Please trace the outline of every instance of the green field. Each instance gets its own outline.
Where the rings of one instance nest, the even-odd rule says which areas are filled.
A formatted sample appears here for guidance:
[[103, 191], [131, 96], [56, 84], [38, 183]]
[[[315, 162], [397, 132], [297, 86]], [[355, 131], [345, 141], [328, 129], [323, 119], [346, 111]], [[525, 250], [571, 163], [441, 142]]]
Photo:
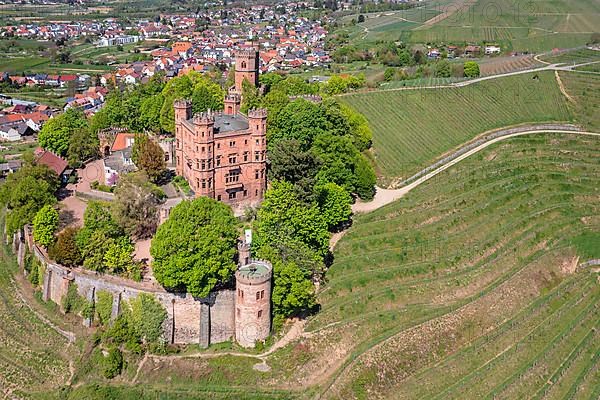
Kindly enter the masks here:
[[[592, 32], [598, 32], [597, 21], [600, 17], [600, 4], [593, 0], [559, 0], [550, 2], [542, 1], [531, 2], [506, 0], [446, 0], [435, 2], [427, 2], [414, 9], [393, 12], [366, 14], [366, 22], [342, 29], [351, 35], [352, 43], [356, 45], [357, 41], [372, 42], [379, 40], [401, 40], [406, 43], [466, 43], [497, 42], [506, 50], [538, 52], [551, 50], [555, 48], [570, 48], [580, 46], [589, 42]], [[438, 20], [430, 20], [437, 16]]]
[[544, 61], [551, 63], [560, 63], [568, 65], [579, 64], [591, 62], [596, 61], [600, 61], [600, 51], [585, 48], [576, 50], [573, 51], [563, 52], [556, 54], [552, 54], [552, 53], [539, 57]]
[[565, 98], [560, 92], [553, 73], [549, 71], [537, 74], [537, 79], [533, 79], [535, 74], [526, 74], [485, 81], [464, 87], [416, 90], [394, 90], [352, 94], [341, 98], [366, 116], [374, 133], [373, 142], [375, 158], [383, 183], [399, 178], [405, 178], [427, 166], [443, 154], [485, 132], [492, 129], [529, 122], [562, 121], [574, 121], [573, 114]]

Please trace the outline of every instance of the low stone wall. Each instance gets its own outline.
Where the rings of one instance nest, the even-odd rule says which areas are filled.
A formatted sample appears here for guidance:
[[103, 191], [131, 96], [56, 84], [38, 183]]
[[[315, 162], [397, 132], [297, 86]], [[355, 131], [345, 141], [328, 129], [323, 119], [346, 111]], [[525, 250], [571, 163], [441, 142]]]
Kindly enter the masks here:
[[[25, 247], [46, 267], [42, 284], [44, 301], [50, 300], [61, 306], [63, 299], [72, 283], [76, 284], [78, 293], [89, 301], [97, 301], [98, 291], [106, 291], [111, 293], [113, 297], [112, 319], [116, 318], [124, 302], [136, 297], [141, 293], [151, 293], [167, 310], [167, 318], [164, 324], [164, 338], [168, 344], [198, 344], [206, 348], [210, 343], [219, 343], [235, 338], [235, 292], [231, 290], [223, 290], [212, 293], [207, 298], [195, 298], [189, 294], [168, 292], [163, 289], [148, 288], [143, 284], [113, 276], [100, 274], [78, 268], [68, 268], [51, 261], [40, 248], [30, 240], [30, 234], [16, 234], [13, 243], [17, 254], [25, 254]], [[90, 327], [91, 321], [84, 319], [83, 324]], [[19, 264], [23, 267], [23, 257], [19, 257]]]

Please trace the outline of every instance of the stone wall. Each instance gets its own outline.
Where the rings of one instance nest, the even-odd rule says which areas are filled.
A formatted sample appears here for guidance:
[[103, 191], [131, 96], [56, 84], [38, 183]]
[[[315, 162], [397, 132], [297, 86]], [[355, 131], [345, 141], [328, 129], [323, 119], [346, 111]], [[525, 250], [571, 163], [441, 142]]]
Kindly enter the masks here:
[[[211, 343], [216, 343], [232, 340], [235, 336], [235, 294], [233, 290], [222, 290], [211, 294], [206, 298], [195, 298], [189, 294], [168, 292], [164, 290], [146, 287], [142, 284], [113, 276], [100, 274], [78, 268], [68, 268], [50, 261], [42, 250], [30, 240], [25, 240], [27, 235], [15, 235], [14, 243], [17, 254], [23, 254], [27, 246], [40, 262], [46, 266], [43, 284], [43, 300], [50, 300], [61, 306], [62, 299], [66, 294], [70, 284], [76, 284], [78, 293], [90, 301], [95, 301], [99, 291], [109, 291], [113, 296], [113, 317], [115, 319], [124, 303], [142, 293], [152, 294], [167, 310], [167, 318], [164, 324], [164, 338], [168, 343], [179, 344], [199, 344], [206, 347]], [[90, 326], [91, 321], [84, 320], [83, 325]]]

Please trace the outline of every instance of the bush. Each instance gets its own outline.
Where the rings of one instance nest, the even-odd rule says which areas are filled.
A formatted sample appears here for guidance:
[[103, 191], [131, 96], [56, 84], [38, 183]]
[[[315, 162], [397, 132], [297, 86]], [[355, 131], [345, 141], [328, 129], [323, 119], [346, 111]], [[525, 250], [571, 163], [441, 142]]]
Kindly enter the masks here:
[[35, 241], [46, 248], [48, 248], [54, 241], [54, 234], [58, 226], [59, 218], [59, 212], [51, 205], [44, 205], [36, 214], [33, 220], [33, 237]]
[[117, 347], [113, 347], [108, 350], [108, 355], [103, 358], [102, 365], [102, 372], [104, 377], [108, 379], [112, 379], [121, 373], [124, 363], [122, 353]]
[[97, 291], [97, 298], [95, 306], [95, 310], [98, 322], [102, 325], [107, 325], [110, 321], [111, 316], [112, 312], [113, 296], [110, 292], [103, 290]]
[[39, 265], [40, 263], [37, 259], [32, 256], [30, 259], [31, 259], [31, 263], [30, 265], [28, 278], [30, 282], [34, 287], [39, 285], [40, 283], [40, 276], [38, 270]]
[[62, 307], [65, 313], [76, 313], [81, 312], [83, 308], [85, 303], [85, 299], [80, 296], [77, 291], [77, 286], [75, 283], [71, 283], [68, 287], [66, 295], [62, 299]]
[[49, 256], [58, 263], [67, 266], [75, 266], [80, 264], [82, 260], [81, 254], [76, 240], [79, 228], [69, 227], [60, 232], [56, 241], [49, 249]]

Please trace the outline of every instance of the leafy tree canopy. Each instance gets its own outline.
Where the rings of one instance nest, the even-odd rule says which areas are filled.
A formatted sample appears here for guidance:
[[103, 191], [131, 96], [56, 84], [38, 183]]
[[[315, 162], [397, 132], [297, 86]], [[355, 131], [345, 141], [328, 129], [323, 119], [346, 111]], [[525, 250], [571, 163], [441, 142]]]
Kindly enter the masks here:
[[72, 227], [68, 227], [59, 233], [56, 241], [49, 249], [49, 256], [60, 264], [70, 267], [80, 265], [82, 261], [81, 254], [76, 239], [79, 229]]
[[153, 258], [153, 270], [157, 281], [167, 288], [185, 290], [195, 296], [206, 297], [217, 284], [228, 282], [234, 274], [236, 267], [235, 260], [238, 231], [237, 222], [230, 208], [221, 202], [205, 197], [201, 197], [190, 201], [185, 201], [173, 208], [167, 221], [160, 226], [152, 242], [150, 251]]
[[340, 186], [331, 182], [329, 182], [314, 188], [317, 196], [317, 202], [322, 214], [327, 222], [330, 230], [336, 228], [345, 223], [349, 222], [352, 213], [351, 208], [352, 198], [346, 190]]
[[139, 170], [144, 171], [151, 180], [156, 182], [166, 170], [166, 164], [163, 151], [159, 144], [144, 134], [138, 134], [135, 138], [132, 150], [132, 159]]
[[464, 64], [464, 76], [470, 78], [478, 77], [480, 74], [480, 68], [478, 63], [474, 61], [466, 61]]
[[54, 242], [54, 233], [58, 227], [59, 217], [58, 211], [51, 205], [47, 204], [40, 209], [36, 214], [33, 220], [33, 237], [36, 242], [47, 248]]
[[6, 224], [8, 233], [11, 234], [25, 225], [32, 222], [37, 212], [45, 205], [51, 205], [56, 202], [56, 198], [54, 194], [58, 188], [60, 183], [57, 174], [45, 166], [41, 165], [26, 165], [15, 173], [9, 175], [4, 183], [0, 188], [0, 201], [7, 207], [8, 211]]
[[87, 121], [84, 114], [80, 111], [73, 108], [70, 108], [62, 114], [48, 120], [44, 125], [38, 135], [38, 141], [40, 146], [61, 156], [66, 156], [68, 151], [72, 135], [78, 130], [87, 129]]

